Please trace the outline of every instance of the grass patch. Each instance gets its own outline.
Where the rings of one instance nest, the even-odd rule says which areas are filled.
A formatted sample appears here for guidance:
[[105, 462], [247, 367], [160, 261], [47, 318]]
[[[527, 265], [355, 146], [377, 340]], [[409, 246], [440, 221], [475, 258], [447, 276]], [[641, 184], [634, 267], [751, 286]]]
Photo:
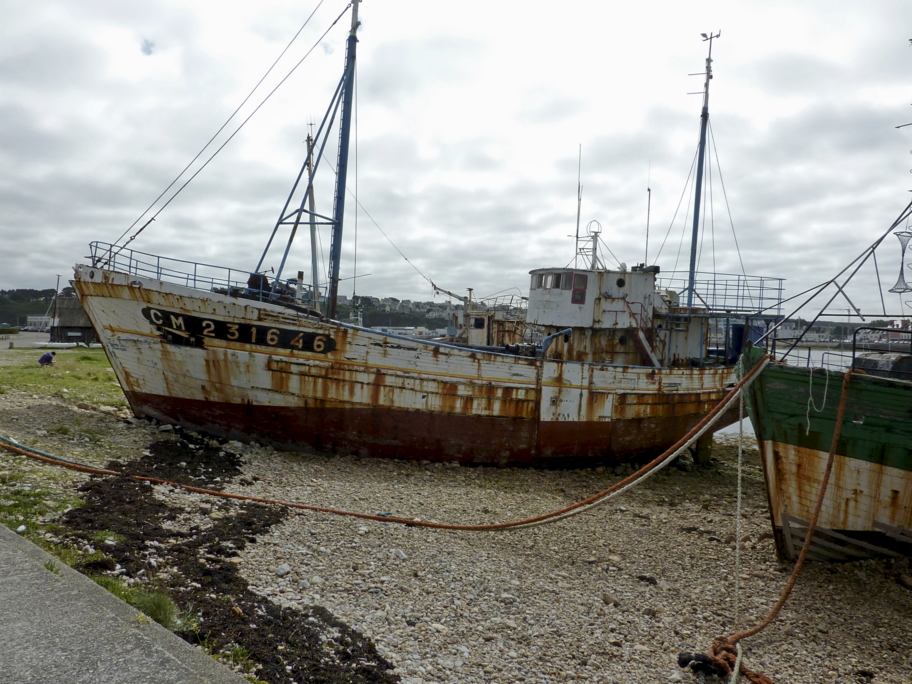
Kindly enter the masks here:
[[9, 471], [2, 471], [0, 474], [0, 484], [5, 485], [11, 485], [22, 480], [25, 477], [20, 473]]
[[171, 598], [163, 592], [138, 590], [130, 596], [129, 603], [166, 628], [174, 630], [181, 628], [183, 624], [177, 606]]
[[60, 534], [62, 527], [50, 520], [53, 514], [82, 503], [77, 497], [58, 499], [47, 498], [52, 495], [42, 487], [23, 483], [24, 474], [13, 471], [0, 472], [0, 523], [14, 530], [24, 524], [28, 527], [27, 537], [34, 542], [45, 533]]
[[245, 670], [249, 669], [252, 664], [250, 660], [250, 652], [241, 645], [233, 644], [222, 651], [224, 657], [227, 662], [236, 667], [239, 667]]
[[32, 532], [40, 523], [38, 519], [50, 512], [52, 508], [45, 502], [46, 493], [40, 489], [33, 489], [26, 486], [20, 487], [14, 486], [10, 489], [8, 485], [0, 490], [0, 520], [13, 530], [23, 524], [27, 524]]
[[93, 533], [91, 537], [94, 542], [102, 544], [109, 539], [118, 543], [122, 543], [126, 542], [126, 538], [124, 535], [107, 530], [101, 530]]
[[100, 551], [96, 550], [89, 554], [85, 554], [77, 548], [69, 544], [52, 542], [42, 537], [39, 537], [31, 540], [48, 553], [52, 555], [58, 560], [72, 568], [81, 564], [104, 559], [105, 555]]
[[130, 588], [125, 585], [123, 581], [116, 577], [104, 575], [95, 575], [89, 574], [90, 578], [109, 592], [125, 602], [129, 602], [127, 598], [130, 592]]
[[176, 604], [165, 592], [138, 586], [128, 586], [119, 578], [106, 575], [88, 575], [91, 579], [111, 593], [140, 611], [153, 620], [171, 631], [178, 631], [186, 628], [188, 620], [186, 616], [181, 613]]
[[39, 349], [23, 350], [5, 352], [20, 357], [21, 363], [10, 364], [0, 367], [0, 391], [11, 388], [24, 389], [34, 394], [50, 396], [120, 408], [126, 407], [127, 403], [122, 391], [110, 369], [110, 364], [103, 350], [56, 350], [55, 365], [48, 368], [38, 367], [37, 359], [45, 351]]
[[49, 560], [43, 565], [46, 569], [56, 575], [60, 575], [60, 568], [55, 561]]

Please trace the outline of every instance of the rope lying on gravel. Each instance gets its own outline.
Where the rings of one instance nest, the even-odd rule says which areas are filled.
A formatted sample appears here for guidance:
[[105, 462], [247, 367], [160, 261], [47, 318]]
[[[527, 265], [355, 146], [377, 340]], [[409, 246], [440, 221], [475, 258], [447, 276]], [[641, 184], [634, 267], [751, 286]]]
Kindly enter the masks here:
[[[265, 498], [229, 493], [192, 486], [149, 476], [131, 475], [134, 480], [175, 487], [191, 492], [232, 499], [283, 506], [298, 509], [339, 515], [383, 522], [438, 529], [465, 531], [497, 531], [511, 529], [521, 529], [554, 522], [589, 510], [624, 492], [655, 474], [670, 463], [721, 418], [725, 411], [770, 361], [769, 355], [764, 355], [757, 363], [711, 411], [689, 432], [671, 447], [636, 472], [599, 493], [565, 508], [523, 520], [483, 525], [465, 525], [440, 523], [388, 516], [374, 515]], [[92, 474], [124, 476], [120, 472], [65, 460], [21, 444], [0, 435], [0, 447], [42, 462]]]
[[[679, 654], [679, 664], [689, 656], [693, 658], [690, 663], [685, 662], [681, 667], [686, 667], [689, 663], [696, 672], [705, 665], [707, 670], [720, 675], [741, 674], [754, 684], [775, 684], [772, 680], [764, 675], [751, 671], [741, 663], [739, 641], [755, 635], [767, 627], [778, 615], [788, 598], [802, 569], [823, 504], [835, 458], [835, 453], [842, 429], [851, 375], [853, 371], [850, 367], [845, 373], [833, 436], [827, 462], [814, 512], [811, 518], [803, 545], [791, 574], [777, 602], [763, 620], [752, 628], [738, 632], [728, 637], [718, 637], [713, 640], [710, 653], [706, 656], [699, 654]], [[707, 663], [704, 659], [710, 660], [711, 664]]]

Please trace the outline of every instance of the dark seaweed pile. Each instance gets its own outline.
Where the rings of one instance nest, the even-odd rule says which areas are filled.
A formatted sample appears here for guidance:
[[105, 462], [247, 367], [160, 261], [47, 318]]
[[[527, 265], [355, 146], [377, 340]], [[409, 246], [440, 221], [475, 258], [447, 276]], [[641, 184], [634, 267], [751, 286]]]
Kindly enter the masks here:
[[151, 484], [130, 479], [128, 475], [145, 475], [210, 489], [223, 489], [224, 483], [240, 476], [241, 458], [220, 448], [182, 439], [152, 443], [148, 455], [128, 463], [112, 462], [107, 467], [125, 476], [94, 476], [81, 489], [86, 506], [69, 511], [61, 521], [73, 541], [91, 543], [95, 532], [113, 532], [119, 540], [114, 546], [104, 545], [105, 559], [84, 563], [80, 569], [88, 573], [116, 572], [121, 576], [142, 579], [151, 588], [166, 592], [184, 613], [195, 615], [193, 627], [177, 633], [187, 641], [200, 644], [215, 653], [238, 646], [247, 651], [250, 662], [258, 665], [254, 677], [270, 684], [288, 684], [292, 682], [361, 683], [399, 682], [399, 678], [391, 672], [392, 665], [378, 654], [372, 642], [317, 605], [299, 609], [283, 608], [252, 592], [230, 559], [286, 517], [287, 509], [212, 497], [200, 504], [201, 512], [215, 518], [206, 530], [194, 525], [176, 531], [174, 523], [186, 513], [155, 498]]

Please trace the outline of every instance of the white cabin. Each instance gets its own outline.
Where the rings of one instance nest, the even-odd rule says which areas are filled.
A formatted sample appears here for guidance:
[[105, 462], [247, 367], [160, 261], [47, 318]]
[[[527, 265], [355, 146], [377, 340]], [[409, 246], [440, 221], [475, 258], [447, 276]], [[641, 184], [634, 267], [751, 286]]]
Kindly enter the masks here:
[[659, 367], [703, 365], [706, 360], [708, 333], [707, 319], [701, 315], [703, 310], [680, 307], [677, 292], [657, 289], [656, 280], [659, 267], [639, 265], [629, 271], [550, 268], [532, 270], [526, 322], [543, 326], [549, 335], [567, 329], [572, 329], [569, 340], [555, 344], [547, 355], [574, 361]]

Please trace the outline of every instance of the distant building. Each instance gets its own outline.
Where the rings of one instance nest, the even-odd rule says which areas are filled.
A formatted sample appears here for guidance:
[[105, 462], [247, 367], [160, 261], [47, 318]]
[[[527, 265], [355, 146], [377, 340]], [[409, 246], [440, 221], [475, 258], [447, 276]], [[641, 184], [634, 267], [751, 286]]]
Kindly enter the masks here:
[[50, 342], [76, 342], [88, 344], [99, 342], [99, 338], [88, 317], [84, 311], [78, 298], [74, 297], [58, 297], [52, 308], [54, 315], [51, 320], [50, 335]]
[[48, 332], [51, 326], [51, 317], [47, 315], [37, 316], [27, 316], [27, 322], [26, 327], [39, 332]]

